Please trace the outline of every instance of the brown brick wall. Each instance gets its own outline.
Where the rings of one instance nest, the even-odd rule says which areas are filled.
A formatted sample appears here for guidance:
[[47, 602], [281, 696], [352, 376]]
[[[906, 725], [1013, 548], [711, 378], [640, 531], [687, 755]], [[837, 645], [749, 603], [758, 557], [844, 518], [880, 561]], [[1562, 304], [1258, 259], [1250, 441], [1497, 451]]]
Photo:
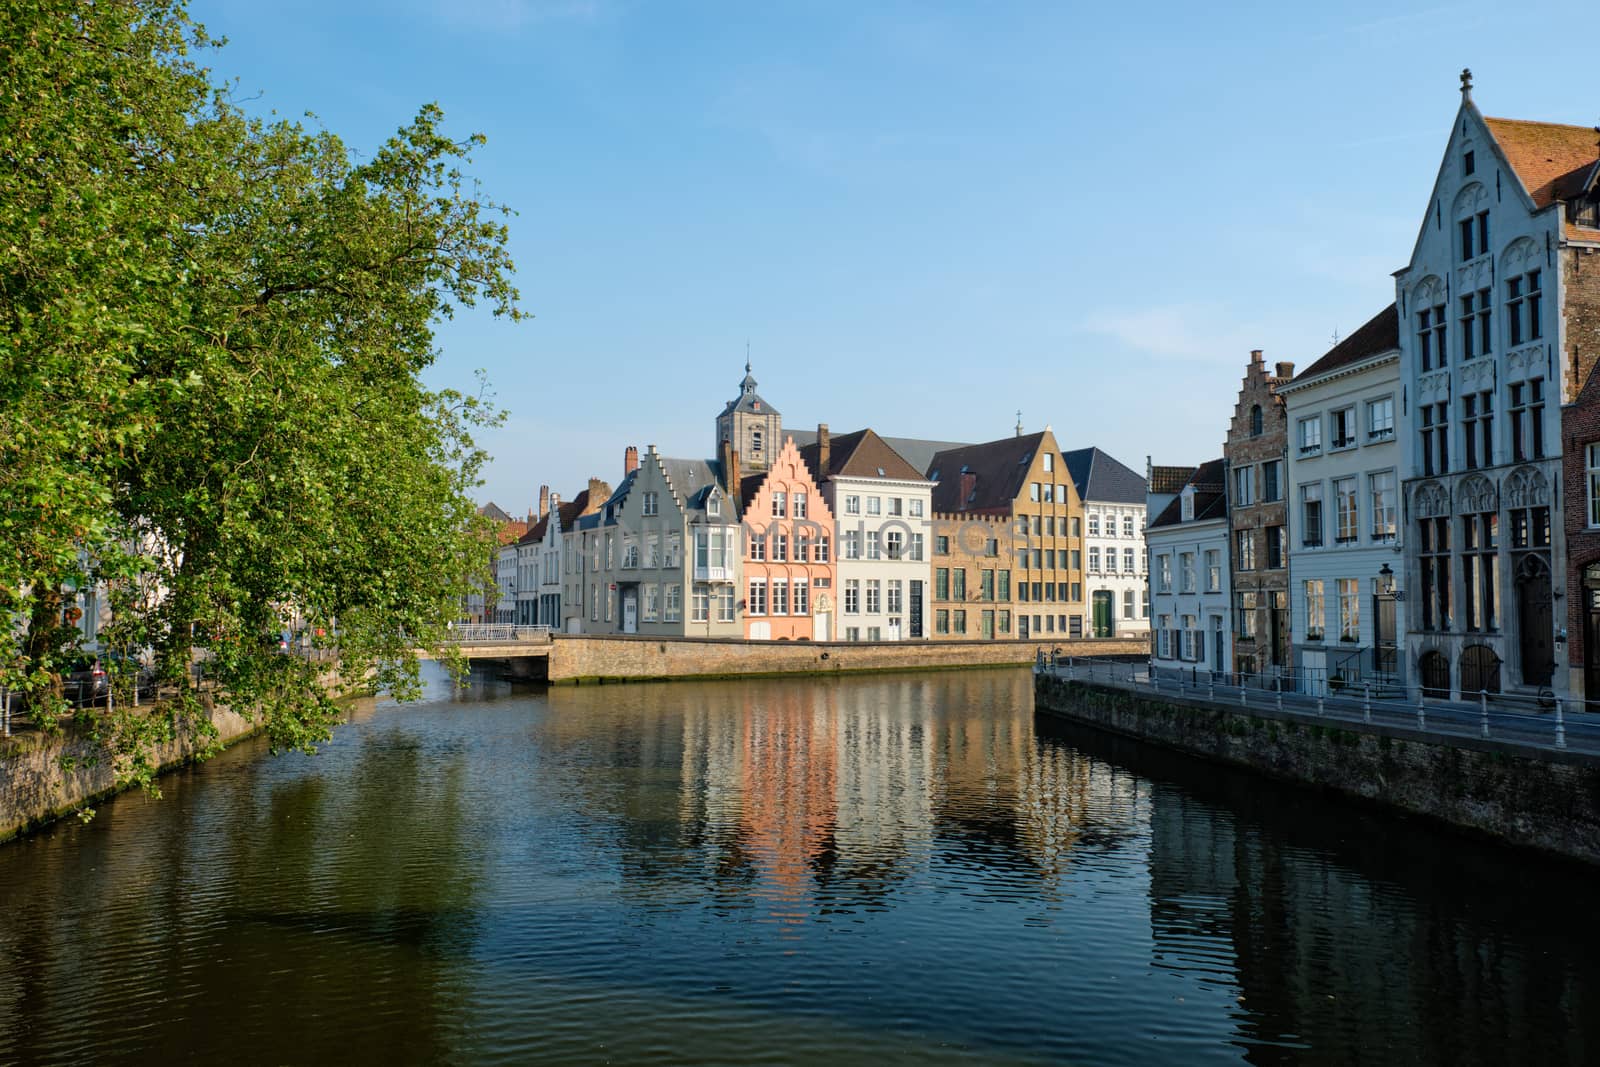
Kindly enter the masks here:
[[[1230, 574], [1233, 593], [1258, 592], [1255, 641], [1234, 640], [1235, 669], [1261, 671], [1270, 663], [1271, 614], [1268, 606], [1274, 593], [1284, 595], [1286, 608], [1280, 615], [1279, 626], [1285, 635], [1279, 646], [1287, 650], [1289, 617], [1287, 606], [1287, 550], [1278, 569], [1268, 569], [1268, 528], [1287, 525], [1288, 492], [1286, 455], [1288, 432], [1285, 403], [1276, 388], [1290, 379], [1275, 375], [1276, 367], [1267, 367], [1260, 351], [1254, 351], [1240, 390], [1224, 448], [1228, 469], [1227, 480], [1230, 523]], [[1238, 506], [1235, 501], [1235, 468], [1258, 464], [1266, 460], [1280, 460], [1279, 501]], [[1239, 567], [1236, 532], [1247, 532], [1254, 542], [1255, 568], [1247, 571]], [[1259, 404], [1262, 410], [1262, 433], [1253, 434], [1252, 409]], [[1251, 499], [1261, 501], [1263, 486], [1258, 467]], [[1230, 609], [1230, 626], [1237, 630], [1237, 621]]]
[[1564, 397], [1569, 401], [1562, 409], [1563, 495], [1568, 564], [1565, 604], [1568, 639], [1566, 659], [1571, 668], [1569, 680], [1572, 692], [1591, 700], [1600, 699], [1600, 693], [1586, 693], [1584, 665], [1588, 651], [1584, 630], [1587, 599], [1583, 578], [1585, 568], [1600, 561], [1600, 530], [1589, 529], [1586, 465], [1587, 445], [1600, 442], [1600, 378], [1592, 374], [1600, 359], [1600, 253], [1563, 248], [1560, 260], [1565, 292], [1564, 321], [1567, 352]]
[[[1010, 640], [1017, 636], [1012, 603], [999, 597], [1000, 572], [1007, 572], [1011, 586], [1017, 581], [1014, 523], [1006, 517], [934, 513], [929, 533], [930, 570], [927, 617], [923, 620], [927, 638], [937, 641], [953, 641], [982, 638], [984, 612], [994, 612], [994, 640]], [[986, 571], [994, 571], [995, 594], [993, 601], [984, 598], [983, 578]], [[965, 596], [957, 600], [955, 572], [963, 572]], [[939, 597], [940, 572], [945, 572], [948, 597]], [[942, 611], [949, 632], [939, 630]], [[996, 554], [988, 555], [991, 540]], [[947, 545], [947, 552], [940, 553], [941, 544]], [[959, 623], [963, 611], [965, 623]]]
[[1032, 663], [1039, 649], [1080, 656], [1148, 655], [1149, 645], [1145, 638], [1100, 640], [993, 641], [866, 643], [759, 642], [680, 638], [666, 639], [613, 635], [555, 635], [550, 653], [549, 678], [554, 682], [826, 673], [1017, 665]]

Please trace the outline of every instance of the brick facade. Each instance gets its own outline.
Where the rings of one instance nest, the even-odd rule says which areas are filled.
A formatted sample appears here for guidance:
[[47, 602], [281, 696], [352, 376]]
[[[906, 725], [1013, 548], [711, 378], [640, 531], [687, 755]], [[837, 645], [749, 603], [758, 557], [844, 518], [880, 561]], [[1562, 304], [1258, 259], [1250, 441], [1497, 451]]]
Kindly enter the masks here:
[[[1286, 461], [1288, 433], [1285, 403], [1277, 390], [1294, 376], [1293, 363], [1279, 363], [1269, 370], [1260, 350], [1253, 350], [1224, 446], [1229, 513], [1234, 669], [1241, 673], [1271, 673], [1290, 666], [1290, 621], [1288, 601], [1288, 561]], [[1276, 463], [1275, 482], [1263, 466]]]
[[936, 512], [931, 525], [932, 586], [927, 634], [931, 640], [1012, 639], [1017, 634], [1011, 601], [1016, 570], [1016, 533], [1012, 521], [1005, 517]]
[[[1568, 371], [1562, 413], [1562, 495], [1568, 557], [1565, 591], [1568, 669], [1570, 692], [1587, 700], [1600, 700], [1600, 651], [1589, 638], [1590, 611], [1600, 614], [1600, 524], [1591, 524], [1587, 466], [1588, 446], [1600, 443], [1600, 377], [1592, 374], [1600, 356], [1600, 250], [1568, 247], [1560, 251], [1565, 297], [1563, 312]], [[1585, 572], [1596, 566], [1595, 578], [1585, 581]], [[1588, 684], [1592, 673], [1596, 684]]]

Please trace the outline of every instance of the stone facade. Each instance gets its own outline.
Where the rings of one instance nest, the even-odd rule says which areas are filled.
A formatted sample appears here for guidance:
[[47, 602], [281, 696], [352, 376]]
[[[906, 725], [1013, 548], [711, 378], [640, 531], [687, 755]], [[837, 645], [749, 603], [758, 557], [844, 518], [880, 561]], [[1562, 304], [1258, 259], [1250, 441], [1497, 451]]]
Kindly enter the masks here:
[[[1293, 363], [1279, 363], [1269, 371], [1260, 350], [1253, 350], [1224, 446], [1230, 535], [1230, 563], [1233, 610], [1232, 638], [1234, 670], [1240, 674], [1277, 676], [1291, 668], [1288, 592], [1288, 519], [1284, 485], [1288, 433], [1284, 400], [1277, 390], [1294, 376]], [[1276, 465], [1275, 495], [1271, 465]]]
[[[1570, 357], [1571, 394], [1562, 410], [1562, 480], [1568, 563], [1566, 578], [1566, 658], [1570, 693], [1589, 702], [1600, 702], [1600, 377], [1592, 373], [1600, 357], [1600, 248], [1567, 247], [1560, 255], [1564, 283], [1566, 347]], [[1600, 710], [1599, 703], [1588, 710]]]

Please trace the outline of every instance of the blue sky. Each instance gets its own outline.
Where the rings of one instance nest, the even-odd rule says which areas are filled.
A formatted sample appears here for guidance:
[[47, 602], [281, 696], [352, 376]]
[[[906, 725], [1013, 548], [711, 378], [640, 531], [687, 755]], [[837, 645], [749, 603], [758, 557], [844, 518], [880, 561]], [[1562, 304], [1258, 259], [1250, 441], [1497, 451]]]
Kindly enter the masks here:
[[432, 384], [471, 387], [474, 368], [486, 368], [509, 422], [485, 441], [496, 457], [480, 495], [516, 513], [534, 503], [540, 482], [569, 497], [592, 475], [616, 482], [629, 443], [687, 457], [710, 454], [714, 416], [735, 393], [748, 343], [762, 394], [793, 425], [978, 442], [1010, 434], [1019, 407], [1029, 430], [1051, 424], [1066, 448], [1097, 444], [1131, 465], [1198, 462], [1218, 454], [1249, 349], [1304, 366], [1392, 300], [1391, 272], [1406, 263], [1459, 99], [1458, 71], [1470, 65], [1485, 114], [1585, 124], [1600, 120], [1590, 40], [1507, 5], [1137, 5], [869, 3], [713, 4], [616, 0], [393, 0], [389, 3], [193, 0], [193, 16], [231, 41], [211, 62], [258, 109], [310, 112], [358, 152], [369, 152], [427, 100], [441, 103], [451, 132], [488, 135], [472, 169], [486, 194], [515, 208], [511, 242], [529, 321], [513, 326], [470, 312], [443, 326]]

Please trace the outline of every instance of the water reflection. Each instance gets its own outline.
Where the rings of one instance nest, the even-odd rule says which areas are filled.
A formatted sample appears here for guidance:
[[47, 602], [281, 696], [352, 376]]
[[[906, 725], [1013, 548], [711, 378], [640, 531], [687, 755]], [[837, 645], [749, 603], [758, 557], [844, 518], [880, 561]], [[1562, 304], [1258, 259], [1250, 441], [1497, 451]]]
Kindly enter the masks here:
[[1035, 722], [1026, 671], [919, 676], [563, 689], [540, 693], [434, 688], [427, 704], [360, 709], [321, 756], [266, 759], [242, 751], [168, 780], [165, 801], [121, 798], [95, 820], [0, 849], [0, 1063], [139, 1062], [160, 1058], [270, 1062], [1040, 1062], [1580, 1062], [1596, 1054], [1596, 971], [1587, 874], [1139, 746]]

